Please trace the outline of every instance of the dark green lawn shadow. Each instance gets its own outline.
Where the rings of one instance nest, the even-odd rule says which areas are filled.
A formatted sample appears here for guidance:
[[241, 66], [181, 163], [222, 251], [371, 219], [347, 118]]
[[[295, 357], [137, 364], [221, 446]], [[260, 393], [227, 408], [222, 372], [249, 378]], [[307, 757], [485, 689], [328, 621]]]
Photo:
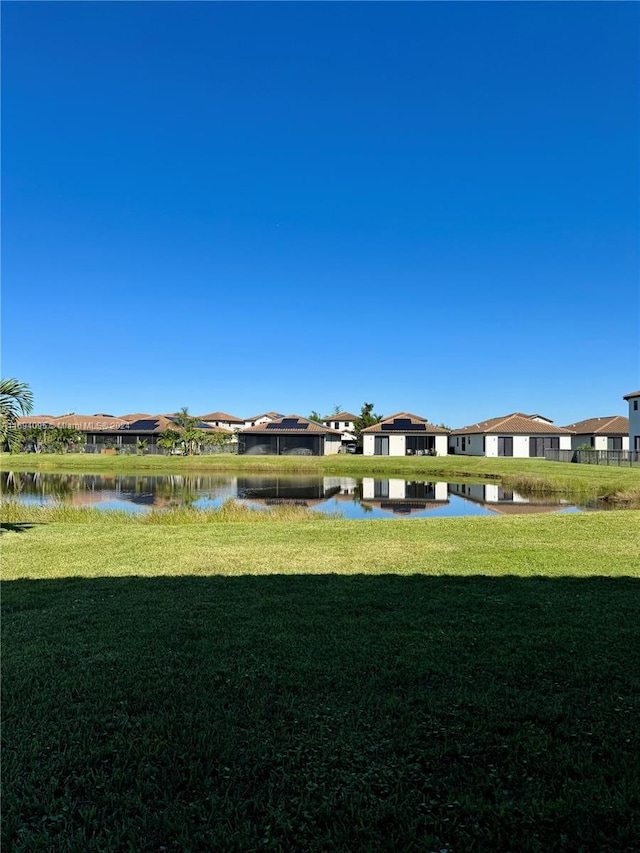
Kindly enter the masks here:
[[3, 585], [4, 697], [8, 750], [4, 753], [6, 842], [12, 850], [77, 849], [340, 851], [516, 850], [521, 851], [633, 851], [640, 827], [636, 804], [640, 785], [637, 720], [640, 677], [638, 619], [640, 584], [633, 578], [322, 576], [119, 578], [10, 581]]
[[31, 529], [37, 523], [32, 523], [24, 522], [20, 523], [0, 522], [0, 535], [6, 532], [13, 532], [20, 533], [25, 532]]

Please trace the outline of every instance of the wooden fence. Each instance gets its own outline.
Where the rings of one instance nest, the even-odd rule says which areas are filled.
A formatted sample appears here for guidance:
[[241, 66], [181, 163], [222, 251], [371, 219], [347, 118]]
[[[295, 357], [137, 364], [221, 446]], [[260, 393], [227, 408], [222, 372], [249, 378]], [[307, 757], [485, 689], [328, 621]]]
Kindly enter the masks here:
[[545, 450], [545, 457], [548, 461], [565, 462], [574, 462], [582, 464], [588, 464], [631, 467], [640, 466], [640, 451], [636, 450]]

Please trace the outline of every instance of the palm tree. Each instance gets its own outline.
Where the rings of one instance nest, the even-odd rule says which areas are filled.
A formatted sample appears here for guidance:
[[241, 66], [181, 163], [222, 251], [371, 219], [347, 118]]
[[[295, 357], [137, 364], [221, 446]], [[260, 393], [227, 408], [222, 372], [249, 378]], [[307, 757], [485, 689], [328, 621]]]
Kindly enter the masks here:
[[51, 447], [58, 452], [66, 453], [77, 445], [84, 443], [85, 437], [78, 429], [70, 425], [63, 424], [54, 427], [48, 430], [45, 437], [47, 445]]
[[27, 415], [33, 410], [33, 395], [29, 385], [13, 379], [0, 379], [0, 443], [3, 447], [6, 442], [12, 452], [19, 450], [21, 443], [21, 436], [18, 424], [18, 418], [20, 414]]
[[174, 416], [175, 421], [182, 431], [182, 437], [187, 455], [192, 455], [198, 452], [202, 437], [202, 431], [198, 428], [199, 420], [189, 414], [187, 407], [182, 407]]

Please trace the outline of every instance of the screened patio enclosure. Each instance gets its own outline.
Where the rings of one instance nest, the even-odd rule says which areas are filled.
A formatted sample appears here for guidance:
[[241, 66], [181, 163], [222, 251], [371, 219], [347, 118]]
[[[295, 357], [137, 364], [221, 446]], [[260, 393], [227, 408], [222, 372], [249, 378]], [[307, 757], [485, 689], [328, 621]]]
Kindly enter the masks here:
[[324, 445], [324, 435], [315, 435], [269, 434], [261, 433], [252, 435], [244, 434], [239, 436], [238, 453], [248, 455], [295, 455], [318, 456], [323, 455]]

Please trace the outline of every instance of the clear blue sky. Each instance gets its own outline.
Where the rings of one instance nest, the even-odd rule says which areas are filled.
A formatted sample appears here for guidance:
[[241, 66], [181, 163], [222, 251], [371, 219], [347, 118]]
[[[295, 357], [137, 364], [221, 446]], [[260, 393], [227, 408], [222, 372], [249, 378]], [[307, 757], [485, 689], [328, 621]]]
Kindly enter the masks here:
[[288, 413], [329, 412], [335, 403], [355, 412], [367, 400], [383, 415], [404, 409], [455, 427], [516, 410], [542, 413], [561, 424], [591, 416], [627, 413], [621, 395], [640, 387], [638, 3], [12, 3], [3, 3], [3, 374], [32, 384], [38, 413], [167, 412], [186, 405], [195, 414], [221, 409], [243, 417], [270, 409]]

